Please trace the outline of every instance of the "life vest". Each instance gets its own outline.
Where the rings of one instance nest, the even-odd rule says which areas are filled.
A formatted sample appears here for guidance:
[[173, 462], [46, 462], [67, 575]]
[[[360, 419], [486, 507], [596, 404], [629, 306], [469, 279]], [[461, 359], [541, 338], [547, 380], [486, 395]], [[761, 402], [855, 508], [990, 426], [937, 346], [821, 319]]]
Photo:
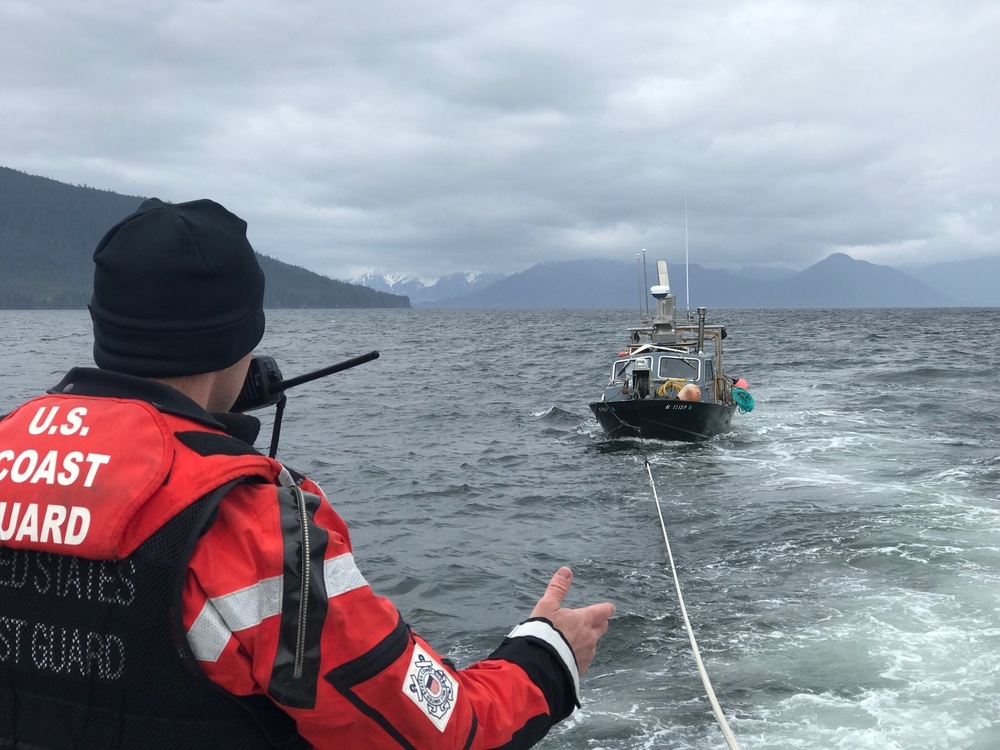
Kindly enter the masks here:
[[264, 696], [237, 698], [212, 684], [201, 671], [187, 643], [181, 619], [184, 572], [199, 534], [210, 525], [217, 505], [232, 487], [243, 482], [274, 483], [281, 465], [222, 432], [160, 411], [143, 401], [58, 394], [32, 399], [0, 422], [0, 748], [204, 748], [214, 750], [305, 746], [289, 717]]

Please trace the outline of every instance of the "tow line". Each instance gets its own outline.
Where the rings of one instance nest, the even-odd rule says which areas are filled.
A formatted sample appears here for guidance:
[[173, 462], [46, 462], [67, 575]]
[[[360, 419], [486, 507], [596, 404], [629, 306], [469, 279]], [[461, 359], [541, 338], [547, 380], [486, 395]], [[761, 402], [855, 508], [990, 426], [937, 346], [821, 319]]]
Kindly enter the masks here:
[[654, 498], [679, 603], [682, 615], [691, 647], [704, 688], [711, 704], [714, 715], [730, 750], [739, 750], [740, 747], [728, 723], [717, 699], [701, 657], [694, 633], [687, 613], [673, 556], [655, 483], [648, 458], [644, 456], [644, 461]]

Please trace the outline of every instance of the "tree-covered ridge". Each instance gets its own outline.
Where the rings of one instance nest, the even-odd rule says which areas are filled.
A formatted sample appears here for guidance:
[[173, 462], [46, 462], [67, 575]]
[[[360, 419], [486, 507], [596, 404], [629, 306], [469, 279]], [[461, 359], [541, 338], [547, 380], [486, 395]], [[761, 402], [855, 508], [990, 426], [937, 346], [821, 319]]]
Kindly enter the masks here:
[[[92, 251], [108, 229], [139, 206], [144, 197], [127, 196], [83, 186], [73, 186], [0, 166], [0, 309], [68, 309], [85, 307], [90, 299], [93, 274]], [[258, 254], [266, 279], [265, 308], [365, 308], [410, 307], [408, 298], [334, 280], [295, 266]]]

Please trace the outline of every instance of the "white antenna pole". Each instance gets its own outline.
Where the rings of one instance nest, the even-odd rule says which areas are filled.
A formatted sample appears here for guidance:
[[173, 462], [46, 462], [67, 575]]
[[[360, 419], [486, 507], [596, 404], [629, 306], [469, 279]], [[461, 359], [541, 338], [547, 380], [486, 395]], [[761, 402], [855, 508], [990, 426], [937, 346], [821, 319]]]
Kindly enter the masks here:
[[642, 281], [640, 262], [640, 254], [637, 253], [637, 274], [638, 296], [638, 309], [640, 320], [642, 319], [643, 313]]
[[649, 286], [646, 274], [646, 249], [642, 248], [642, 255], [643, 281], [644, 288], [641, 290], [641, 294], [644, 294], [645, 302], [645, 312], [647, 319], [649, 316], [649, 293], [648, 295]]
[[688, 240], [688, 213], [687, 196], [685, 192], [685, 265], [686, 287], [686, 297], [687, 315], [689, 321], [690, 319], [690, 298], [689, 283]]

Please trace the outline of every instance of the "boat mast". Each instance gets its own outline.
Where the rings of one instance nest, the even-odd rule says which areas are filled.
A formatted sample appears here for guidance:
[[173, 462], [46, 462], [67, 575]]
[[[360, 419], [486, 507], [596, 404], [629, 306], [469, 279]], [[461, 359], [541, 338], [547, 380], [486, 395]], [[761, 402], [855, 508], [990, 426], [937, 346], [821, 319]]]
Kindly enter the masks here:
[[685, 192], [685, 265], [686, 287], [686, 316], [689, 322], [691, 318], [690, 313], [689, 269], [688, 231], [688, 209], [687, 196]]
[[643, 285], [639, 293], [644, 295], [645, 303], [646, 318], [649, 318], [649, 298], [648, 294], [644, 294], [649, 287], [647, 277], [646, 251], [644, 247], [642, 251]]
[[640, 262], [640, 254], [637, 254], [637, 273], [638, 295], [638, 308], [640, 321], [643, 317], [642, 285], [642, 279], [639, 266]]

